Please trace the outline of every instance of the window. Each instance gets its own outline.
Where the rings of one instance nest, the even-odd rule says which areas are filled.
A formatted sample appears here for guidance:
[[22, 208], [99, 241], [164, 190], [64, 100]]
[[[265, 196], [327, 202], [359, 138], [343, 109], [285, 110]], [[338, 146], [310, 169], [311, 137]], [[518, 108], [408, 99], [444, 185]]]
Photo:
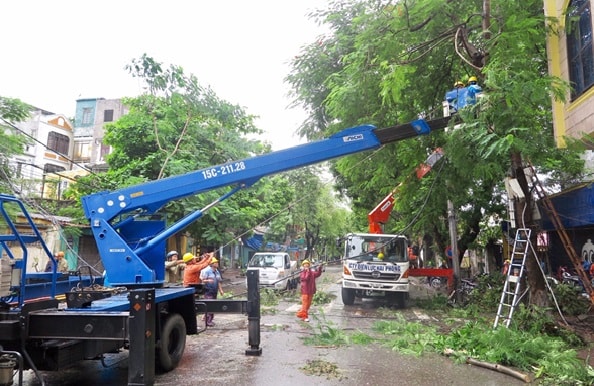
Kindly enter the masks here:
[[114, 110], [110, 109], [111, 110], [104, 110], [104, 117], [103, 121], [106, 122], [112, 122], [113, 120]]
[[86, 161], [90, 160], [91, 150], [91, 143], [89, 142], [75, 142], [74, 147], [74, 151], [73, 158], [77, 161]]
[[48, 135], [47, 148], [58, 153], [66, 155], [68, 154], [69, 144], [69, 138], [65, 135], [54, 132], [50, 132]]
[[82, 109], [82, 125], [84, 126], [91, 125], [93, 122], [93, 108], [87, 107]]
[[572, 86], [571, 97], [573, 100], [581, 95], [594, 84], [594, 56], [592, 36], [592, 25], [590, 0], [572, 0], [568, 8], [566, 19], [567, 33], [567, 39], [568, 61], [570, 82]]
[[102, 162], [106, 162], [107, 155], [108, 156], [111, 152], [111, 146], [101, 143], [100, 148], [100, 157], [99, 161]]
[[45, 164], [44, 167], [44, 172], [45, 174], [54, 173], [60, 172], [65, 170], [65, 168], [57, 165], [49, 164]]

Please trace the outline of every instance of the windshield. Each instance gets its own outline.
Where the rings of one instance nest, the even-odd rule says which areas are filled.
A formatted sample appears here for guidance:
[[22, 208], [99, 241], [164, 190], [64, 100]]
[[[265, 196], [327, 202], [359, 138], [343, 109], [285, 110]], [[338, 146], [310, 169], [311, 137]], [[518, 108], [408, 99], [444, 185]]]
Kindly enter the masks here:
[[254, 255], [250, 261], [247, 267], [283, 267], [283, 256], [281, 255], [265, 254], [267, 255]]
[[347, 238], [345, 259], [354, 259], [362, 261], [387, 262], [395, 263], [408, 261], [407, 248], [407, 243], [406, 238], [402, 236], [370, 235], [351, 235]]

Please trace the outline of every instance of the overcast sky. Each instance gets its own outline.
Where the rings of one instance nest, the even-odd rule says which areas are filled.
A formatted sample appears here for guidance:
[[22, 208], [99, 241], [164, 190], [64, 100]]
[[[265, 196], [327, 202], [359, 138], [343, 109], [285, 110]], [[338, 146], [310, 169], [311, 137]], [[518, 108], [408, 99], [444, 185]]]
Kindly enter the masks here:
[[300, 139], [293, 134], [304, 118], [304, 112], [288, 108], [288, 85], [282, 81], [289, 71], [288, 63], [304, 45], [314, 41], [323, 31], [307, 14], [315, 9], [326, 8], [327, 0], [268, 1], [264, 0], [167, 0], [107, 0], [96, 2], [57, 0], [15, 0], [0, 2], [2, 50], [0, 65], [0, 95], [19, 99], [40, 108], [73, 117], [77, 98], [101, 98], [109, 99], [140, 95], [140, 84], [126, 72], [124, 67], [145, 53], [165, 65], [173, 64], [183, 67], [186, 74], [194, 74], [203, 86], [210, 86], [221, 98], [245, 108], [248, 113], [260, 116], [257, 125], [267, 133], [261, 139], [270, 141], [276, 150], [296, 145]]

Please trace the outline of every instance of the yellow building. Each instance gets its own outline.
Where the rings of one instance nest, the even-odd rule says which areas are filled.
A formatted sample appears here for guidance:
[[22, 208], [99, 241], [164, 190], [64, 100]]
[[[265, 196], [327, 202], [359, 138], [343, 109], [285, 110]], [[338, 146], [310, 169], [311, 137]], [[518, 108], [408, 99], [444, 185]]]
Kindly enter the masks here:
[[549, 73], [569, 82], [572, 86], [565, 103], [554, 101], [553, 106], [554, 132], [558, 147], [565, 147], [564, 137], [580, 138], [585, 134], [592, 134], [594, 130], [594, 70], [593, 26], [592, 15], [593, 0], [544, 0], [544, 10], [546, 16], [558, 19], [560, 23], [558, 33], [549, 35], [547, 41], [547, 50], [549, 61]]

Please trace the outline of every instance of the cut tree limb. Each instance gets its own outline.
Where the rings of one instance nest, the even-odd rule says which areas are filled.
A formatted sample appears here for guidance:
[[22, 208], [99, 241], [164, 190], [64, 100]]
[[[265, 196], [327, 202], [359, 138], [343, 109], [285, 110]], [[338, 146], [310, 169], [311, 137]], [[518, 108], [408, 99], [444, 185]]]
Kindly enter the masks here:
[[[509, 375], [528, 383], [532, 381], [532, 379], [530, 375], [521, 372], [499, 364], [490, 363], [477, 360], [470, 357], [466, 357], [465, 361], [469, 364], [478, 366], [482, 367]], [[445, 356], [451, 356], [457, 353], [453, 350], [449, 349], [444, 351]]]

